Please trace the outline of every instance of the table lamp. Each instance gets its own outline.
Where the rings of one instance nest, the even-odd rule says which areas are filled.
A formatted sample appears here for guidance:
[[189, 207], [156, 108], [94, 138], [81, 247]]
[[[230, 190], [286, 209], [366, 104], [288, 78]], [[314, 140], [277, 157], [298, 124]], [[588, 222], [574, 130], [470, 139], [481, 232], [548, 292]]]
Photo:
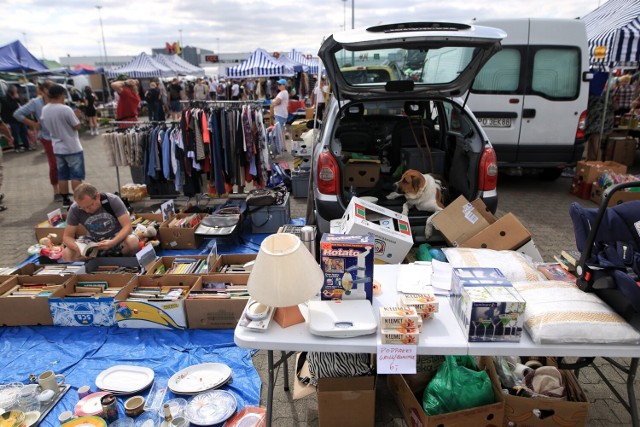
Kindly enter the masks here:
[[315, 295], [321, 289], [324, 279], [324, 275], [318, 263], [296, 235], [288, 233], [277, 233], [269, 236], [262, 242], [249, 277], [247, 285], [249, 293], [253, 299], [260, 303], [276, 308], [274, 319], [281, 327], [285, 328], [305, 321], [299, 309], [298, 304], [305, 302]]

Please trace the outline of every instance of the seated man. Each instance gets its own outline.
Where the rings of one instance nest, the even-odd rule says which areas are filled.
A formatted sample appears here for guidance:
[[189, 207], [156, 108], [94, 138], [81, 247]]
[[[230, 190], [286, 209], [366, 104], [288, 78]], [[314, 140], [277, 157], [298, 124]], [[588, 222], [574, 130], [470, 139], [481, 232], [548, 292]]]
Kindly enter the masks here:
[[63, 240], [65, 247], [62, 257], [67, 262], [88, 259], [82, 255], [75, 239], [77, 226], [82, 223], [89, 232], [89, 237], [98, 242], [99, 256], [119, 254], [126, 256], [134, 256], [140, 249], [138, 237], [134, 234], [129, 213], [123, 201], [116, 195], [109, 193], [101, 194], [92, 184], [82, 183], [73, 191], [74, 202], [68, 210], [67, 223], [63, 236]]

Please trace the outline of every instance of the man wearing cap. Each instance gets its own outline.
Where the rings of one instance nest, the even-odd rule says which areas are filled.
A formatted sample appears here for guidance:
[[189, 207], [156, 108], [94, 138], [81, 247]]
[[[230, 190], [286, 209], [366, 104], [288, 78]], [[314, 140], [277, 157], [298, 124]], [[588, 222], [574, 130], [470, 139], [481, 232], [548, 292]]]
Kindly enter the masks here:
[[286, 85], [287, 81], [284, 79], [280, 79], [275, 83], [277, 83], [278, 93], [272, 102], [274, 106], [274, 110], [275, 122], [280, 124], [283, 134], [283, 142], [284, 140], [284, 134], [285, 126], [288, 115], [288, 106], [289, 96]]

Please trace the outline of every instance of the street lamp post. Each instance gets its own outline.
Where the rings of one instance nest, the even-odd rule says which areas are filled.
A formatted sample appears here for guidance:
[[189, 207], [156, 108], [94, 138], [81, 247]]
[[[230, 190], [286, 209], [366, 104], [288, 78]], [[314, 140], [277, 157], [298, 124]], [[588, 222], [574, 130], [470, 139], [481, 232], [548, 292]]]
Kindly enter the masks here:
[[101, 30], [102, 42], [104, 53], [105, 62], [104, 65], [105, 69], [108, 65], [108, 57], [107, 53], [105, 40], [102, 20], [101, 13], [102, 6], [98, 5], [94, 7], [98, 8], [100, 26]]
[[184, 49], [182, 35], [183, 30], [181, 29], [179, 29], [180, 39], [180, 53], [181, 57], [184, 57], [184, 53], [183, 55]]

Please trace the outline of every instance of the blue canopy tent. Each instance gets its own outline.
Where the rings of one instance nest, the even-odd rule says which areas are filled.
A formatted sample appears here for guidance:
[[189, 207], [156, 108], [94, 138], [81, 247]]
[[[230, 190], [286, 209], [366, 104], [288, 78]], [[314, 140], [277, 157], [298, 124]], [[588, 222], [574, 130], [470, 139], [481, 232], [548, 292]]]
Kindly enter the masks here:
[[281, 55], [276, 61], [296, 73], [299, 72], [309, 72], [309, 66], [300, 63], [292, 59], [285, 55]]
[[166, 66], [171, 69], [177, 74], [181, 75], [185, 75], [204, 76], [205, 72], [203, 68], [197, 67], [186, 61], [178, 55], [173, 55], [157, 54], [152, 58], [158, 62]]
[[125, 74], [130, 78], [145, 78], [162, 77], [175, 76], [177, 73], [168, 67], [160, 63], [142, 51], [140, 54], [127, 64], [107, 70], [106, 73], [109, 78], [115, 78], [121, 74]]
[[291, 60], [306, 66], [310, 68], [305, 72], [312, 74], [318, 74], [319, 70], [319, 58], [315, 57], [310, 59], [304, 54], [294, 49], [287, 55]]
[[236, 66], [227, 68], [227, 77], [233, 78], [236, 77], [265, 77], [288, 76], [294, 75], [292, 69], [287, 70], [285, 66], [277, 62], [276, 59], [263, 49], [257, 49], [246, 61]]
[[[585, 22], [589, 44], [589, 50], [590, 60], [592, 65], [608, 66], [637, 65], [640, 60], [640, 2], [636, 0], [608, 0], [607, 2], [586, 15], [581, 19]], [[596, 59], [594, 52], [596, 47], [606, 47], [604, 59]]]
[[8, 72], [21, 73], [46, 71], [47, 69], [44, 63], [31, 54], [27, 48], [18, 40], [15, 41], [4, 46], [0, 47], [0, 72]]

